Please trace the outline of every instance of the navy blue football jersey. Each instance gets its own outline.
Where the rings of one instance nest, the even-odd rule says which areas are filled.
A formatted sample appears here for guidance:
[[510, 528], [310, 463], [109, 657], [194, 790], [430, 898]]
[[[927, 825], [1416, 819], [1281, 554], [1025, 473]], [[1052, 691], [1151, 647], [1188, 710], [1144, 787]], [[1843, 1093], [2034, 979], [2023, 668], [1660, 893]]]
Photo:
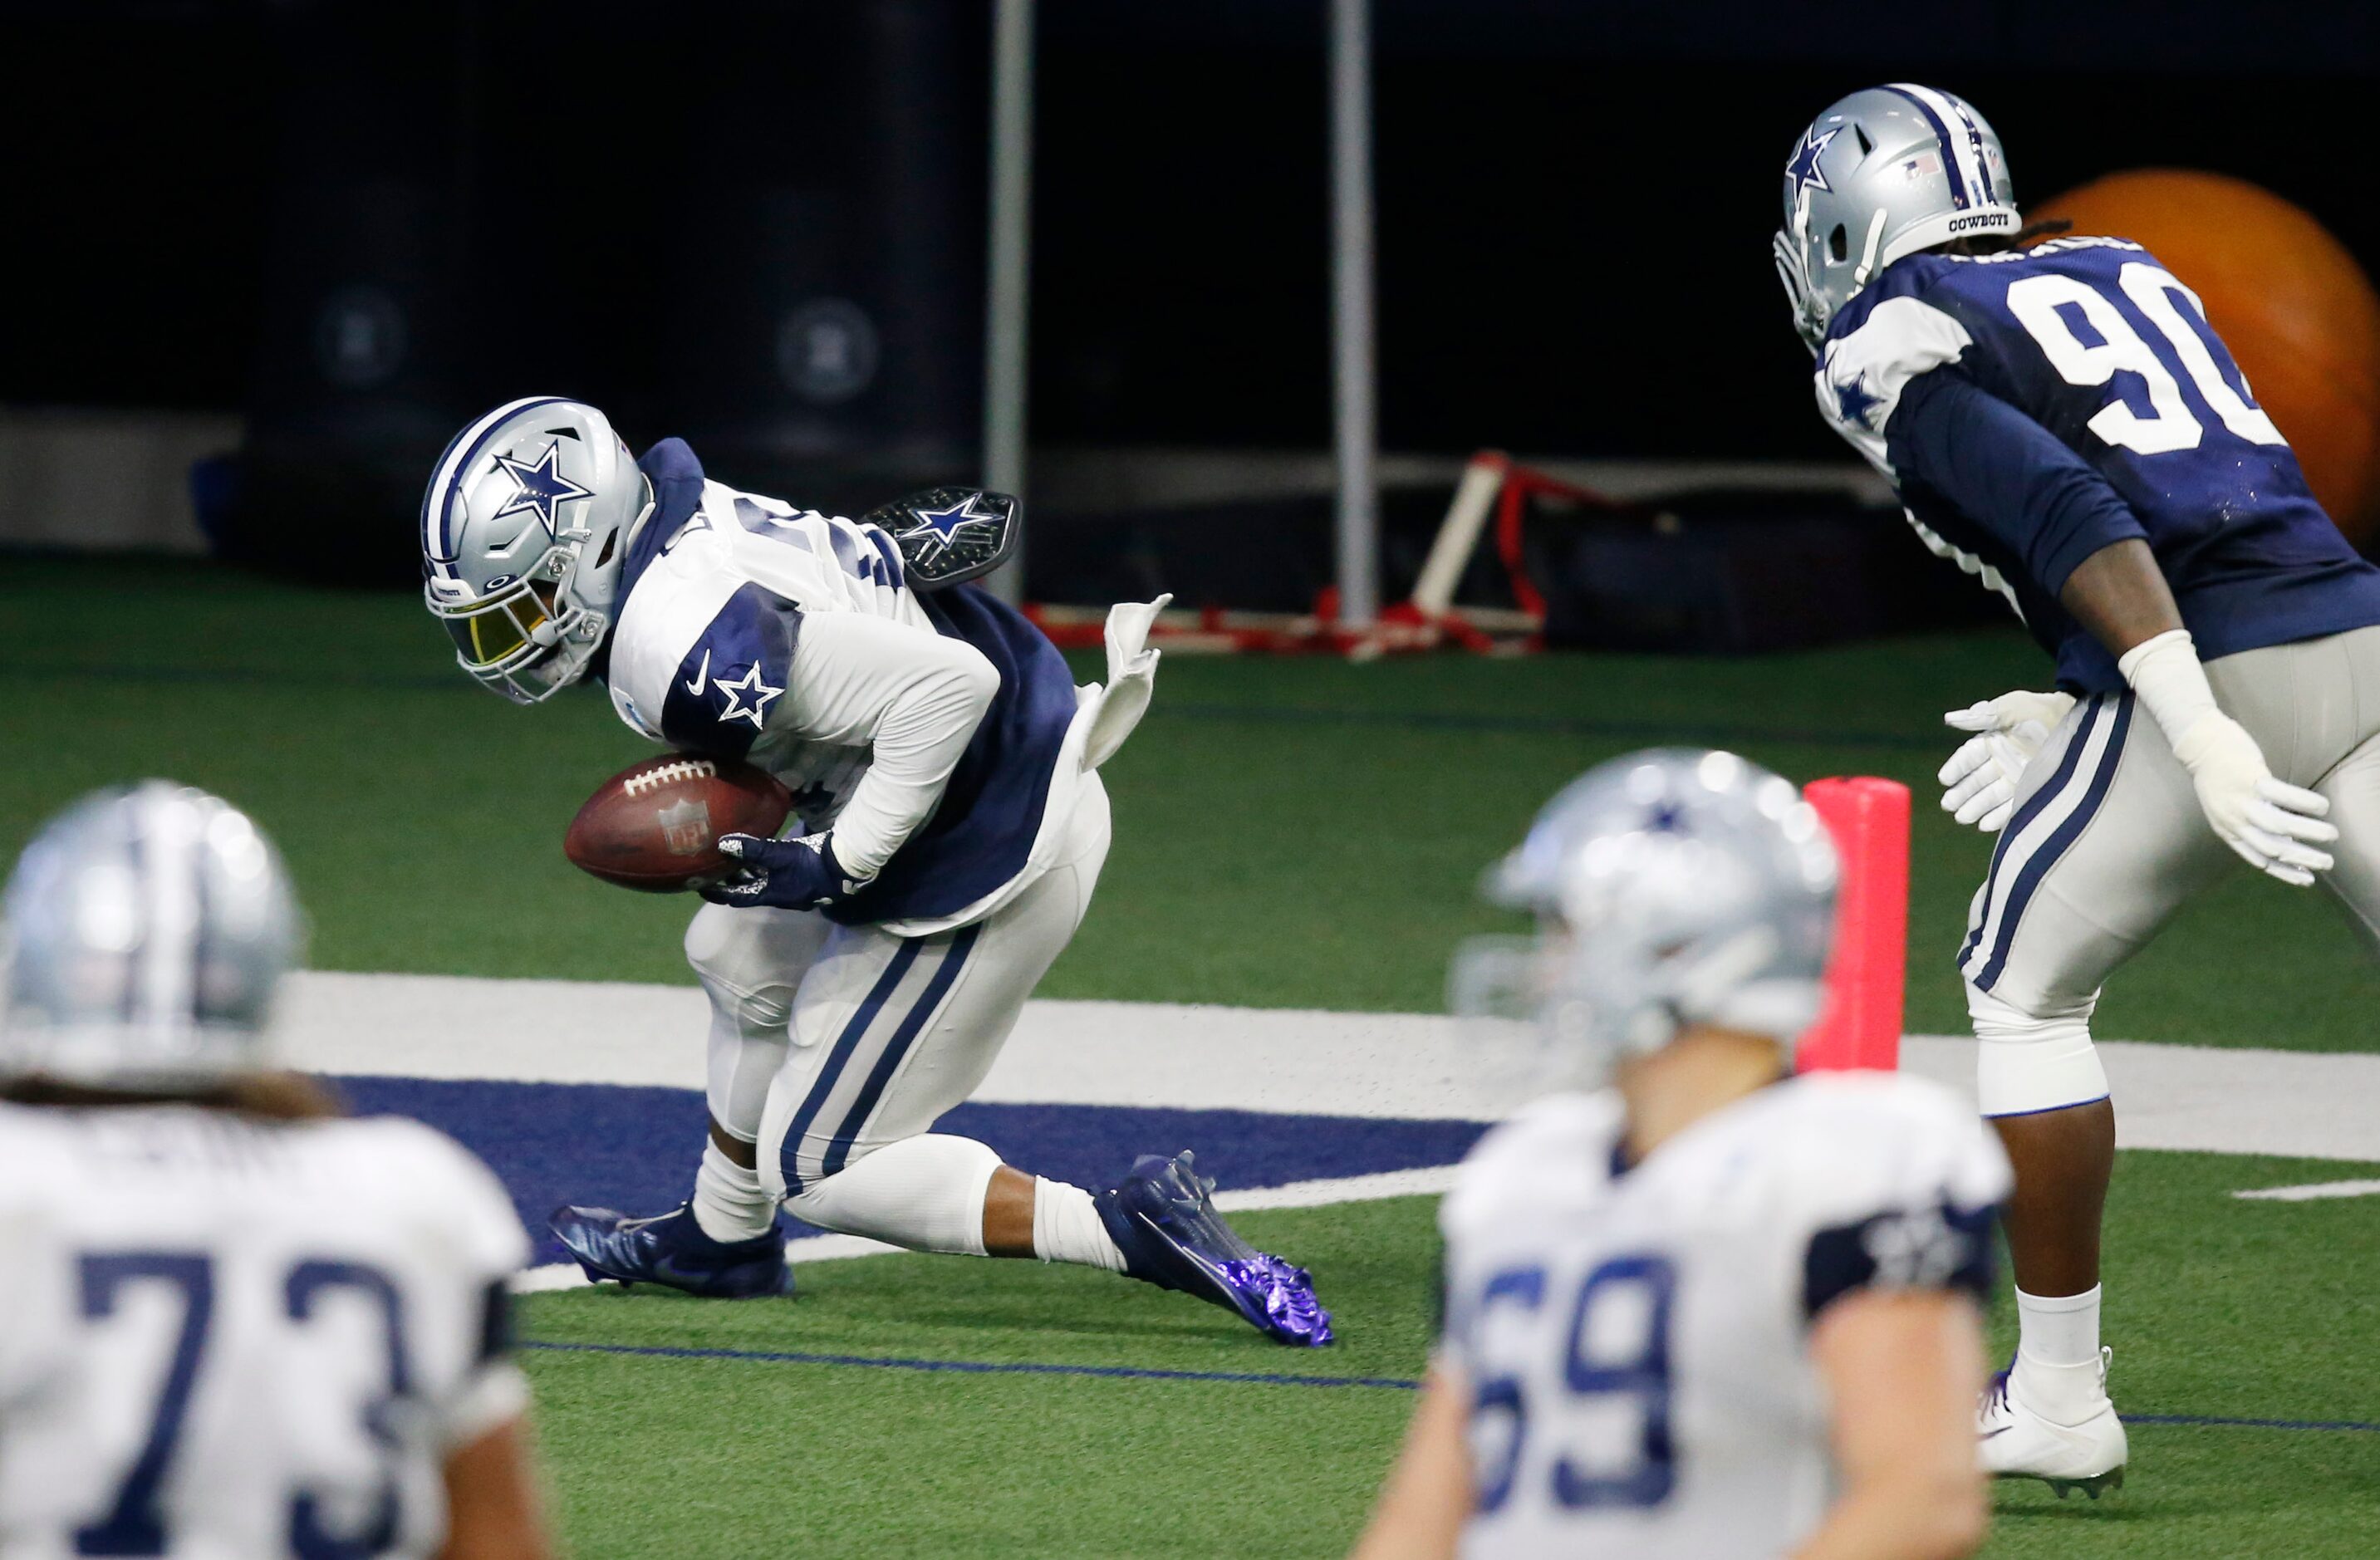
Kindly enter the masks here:
[[2111, 237], [2070, 237], [2004, 254], [1967, 257], [1921, 253], [1897, 261], [1841, 309], [1830, 326], [1815, 374], [1818, 403], [1829, 424], [1890, 478], [1925, 544], [2007, 595], [2037, 639], [2058, 659], [2060, 685], [2089, 694], [2122, 688], [2113, 657], [2065, 612], [2057, 599], [2074, 566], [2107, 544], [2138, 537], [2151, 547], [2204, 659], [2380, 623], [2380, 570], [2356, 554], [2310, 492], [2296, 458], [2205, 318], [2202, 301], [2138, 244]]

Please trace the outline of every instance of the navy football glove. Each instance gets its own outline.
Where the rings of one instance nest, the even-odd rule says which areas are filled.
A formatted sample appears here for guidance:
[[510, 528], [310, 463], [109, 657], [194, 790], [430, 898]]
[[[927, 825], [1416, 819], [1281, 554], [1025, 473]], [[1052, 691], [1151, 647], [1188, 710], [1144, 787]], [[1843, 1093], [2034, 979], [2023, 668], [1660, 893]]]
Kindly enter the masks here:
[[768, 840], [743, 833], [728, 833], [717, 840], [721, 853], [744, 864], [735, 877], [698, 890], [707, 901], [733, 906], [762, 905], [789, 909], [822, 909], [839, 902], [867, 885], [867, 881], [848, 877], [834, 855], [829, 833], [789, 840]]

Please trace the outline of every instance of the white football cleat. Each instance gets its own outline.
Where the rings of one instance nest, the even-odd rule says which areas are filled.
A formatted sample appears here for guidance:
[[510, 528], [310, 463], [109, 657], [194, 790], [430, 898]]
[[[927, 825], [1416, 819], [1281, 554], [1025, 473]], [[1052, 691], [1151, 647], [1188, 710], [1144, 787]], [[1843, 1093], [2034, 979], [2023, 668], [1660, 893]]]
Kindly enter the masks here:
[[2102, 1348], [2100, 1365], [2101, 1393], [2095, 1409], [2078, 1423], [2056, 1423], [2032, 1409], [2011, 1390], [2011, 1372], [1998, 1372], [1982, 1397], [1978, 1411], [1979, 1458], [1984, 1471], [1995, 1478], [2037, 1478], [2046, 1482], [2060, 1499], [2078, 1488], [2095, 1501], [2103, 1490], [2122, 1488], [2128, 1454], [2127, 1435], [2104, 1386], [2112, 1349]]

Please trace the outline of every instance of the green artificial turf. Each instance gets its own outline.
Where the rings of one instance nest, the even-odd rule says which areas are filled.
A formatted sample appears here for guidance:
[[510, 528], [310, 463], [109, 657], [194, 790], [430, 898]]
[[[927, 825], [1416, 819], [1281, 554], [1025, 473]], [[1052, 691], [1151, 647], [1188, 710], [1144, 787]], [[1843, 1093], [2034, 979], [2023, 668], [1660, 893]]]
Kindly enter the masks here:
[[[1168, 659], [1149, 719], [1103, 773], [1115, 799], [1116, 840], [1091, 916], [1043, 988], [1046, 995], [1414, 1011], [1437, 1007], [1447, 950], [1463, 936], [1501, 925], [1475, 901], [1476, 877], [1556, 788], [1595, 761], [1651, 743], [1726, 743], [1799, 779], [1840, 772], [1889, 775], [1916, 790], [1908, 1022], [1918, 1031], [1956, 1032], [1964, 1019], [1951, 959], [1988, 844], [1939, 815], [1930, 775], [1951, 745], [1939, 711], [2043, 678], [2042, 658], [2010, 632], [1935, 636], [1813, 653], [1737, 659], [1575, 655], [1493, 661], [1450, 655], [1353, 665], [1330, 659]], [[313, 961], [334, 969], [685, 982], [677, 941], [687, 901], [625, 894], [572, 871], [557, 851], [563, 825], [602, 777], [649, 752], [591, 690], [523, 711], [474, 688], [452, 665], [443, 636], [409, 597], [301, 590], [201, 564], [0, 559], [0, 842], [17, 840], [84, 788], [146, 773], [215, 788], [252, 810], [284, 845], [313, 920]], [[2372, 1049], [2380, 981], [2331, 905], [2243, 873], [2196, 907], [2111, 987], [2097, 1026], [2107, 1036], [2321, 1049]]]
[[[981, 1373], [750, 1359], [528, 1350], [565, 1522], [584, 1555], [684, 1554], [690, 1527], [706, 1555], [993, 1554], [1200, 1556], [1245, 1553], [1252, 1531], [1278, 1556], [1339, 1554], [1361, 1523], [1413, 1400], [1395, 1388], [1056, 1374]], [[526, 1302], [527, 1336], [542, 1343], [1225, 1374], [1415, 1379], [1427, 1357], [1436, 1242], [1429, 1198], [1241, 1215], [1250, 1238], [1311, 1266], [1342, 1336], [1330, 1349], [1293, 1352], [1270, 1345], [1220, 1311], [1091, 1272], [947, 1258], [883, 1256], [808, 1266], [796, 1300], [724, 1304], [613, 1288], [541, 1296]], [[2355, 1323], [2380, 1280], [2368, 1203], [2240, 1203], [2231, 1191], [2358, 1173], [2334, 1163], [2130, 1151], [2120, 1156], [2108, 1234], [2108, 1324], [2119, 1404], [2131, 1415], [2368, 1421], [2380, 1397], [2380, 1363]], [[1993, 1556], [2362, 1555], [2371, 1553], [2372, 1491], [2380, 1485], [2380, 1433], [2135, 1424], [2132, 1477], [2126, 1490], [2092, 1504], [2025, 1481], [1997, 1486]], [[2003, 1304], [1993, 1345], [2010, 1347], [2013, 1320]]]
[[[2042, 660], [2016, 634], [1994, 632], [1734, 661], [1615, 656], [1340, 661], [1169, 659], [1150, 719], [1107, 771], [1118, 839], [1088, 923], [1044, 987], [1047, 995], [1408, 1010], [1434, 1008], [1446, 953], [1461, 936], [1500, 925], [1472, 897], [1476, 876], [1552, 791], [1592, 762], [1645, 743], [1726, 743], [1790, 774], [1883, 773], [1917, 789], [1909, 1019], [1915, 1029], [1955, 1030], [1962, 1021], [1949, 959], [1987, 847], [1938, 815], [1929, 777], [1950, 745], [1939, 711], [2042, 679]], [[600, 779], [648, 751], [591, 695], [522, 712], [469, 686], [411, 599], [301, 590], [196, 564], [0, 559], [0, 845], [90, 786], [154, 773], [210, 786], [249, 807], [284, 844], [313, 920], [313, 960], [323, 968], [677, 982], [684, 901], [622, 894], [571, 871], [557, 852], [562, 825]], [[934, 1370], [541, 1348], [528, 1352], [562, 1518], [579, 1556], [1334, 1554], [1356, 1529], [1412, 1400], [1399, 1388]], [[953, 1259], [882, 1257], [808, 1267], [798, 1301], [722, 1305], [640, 1291], [547, 1294], [524, 1307], [533, 1343], [1244, 1374], [1411, 1378], [1427, 1348], [1435, 1249], [1426, 1199], [1245, 1215], [1251, 1235], [1316, 1269], [1344, 1340], [1318, 1354], [1277, 1349], [1219, 1312], [1092, 1273]], [[2130, 1414], [2371, 1421], [2380, 1402], [2380, 1359], [2363, 1335], [2380, 1275], [2369, 1202], [2237, 1203], [2232, 1189], [2374, 1173], [2335, 1164], [2127, 1152], [2110, 1206], [2107, 1321], [2119, 1400]], [[2020, 1484], [1997, 1491], [1996, 1556], [2365, 1555], [2374, 1552], [2380, 1433], [2141, 1425], [2131, 1487], [2094, 1506]], [[2240, 877], [2191, 911], [2116, 983], [2100, 1012], [2104, 1034], [2199, 1043], [2366, 1050], [2380, 983], [2320, 896]]]

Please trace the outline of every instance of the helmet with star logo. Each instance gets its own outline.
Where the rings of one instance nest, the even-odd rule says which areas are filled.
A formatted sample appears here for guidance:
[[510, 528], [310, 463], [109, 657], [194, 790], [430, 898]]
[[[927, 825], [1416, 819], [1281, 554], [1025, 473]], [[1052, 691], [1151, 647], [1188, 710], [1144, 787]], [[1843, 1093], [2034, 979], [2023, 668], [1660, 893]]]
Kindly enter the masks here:
[[1475, 939], [1458, 953], [1451, 986], [1457, 1013], [1531, 1021], [1543, 1057], [1540, 1082], [1572, 1087], [1601, 1082], [1621, 1058], [1659, 1049], [1689, 1026], [1708, 1025], [1774, 1037], [1787, 1052], [1818, 1014], [1840, 865], [1823, 824], [1790, 781], [1729, 752], [1657, 748], [1609, 760], [1575, 780], [1544, 806], [1520, 847], [1490, 869], [1483, 892], [1493, 904], [1535, 913], [1540, 926], [1535, 937]]
[[1835, 314], [1881, 270], [1902, 257], [1962, 237], [2014, 236], [2022, 224], [2000, 139], [1978, 112], [1954, 94], [1909, 82], [1855, 91], [1826, 109], [1798, 138], [1783, 175], [1783, 224], [1772, 241], [1774, 260], [1793, 310], [1797, 331], [1815, 353]]
[[582, 677], [610, 631], [630, 534], [652, 508], [651, 486], [601, 410], [561, 397], [532, 397], [504, 405], [474, 421], [453, 440], [438, 462], [424, 499], [421, 520], [425, 603], [455, 640], [459, 665], [476, 680], [520, 704], [538, 703]]

